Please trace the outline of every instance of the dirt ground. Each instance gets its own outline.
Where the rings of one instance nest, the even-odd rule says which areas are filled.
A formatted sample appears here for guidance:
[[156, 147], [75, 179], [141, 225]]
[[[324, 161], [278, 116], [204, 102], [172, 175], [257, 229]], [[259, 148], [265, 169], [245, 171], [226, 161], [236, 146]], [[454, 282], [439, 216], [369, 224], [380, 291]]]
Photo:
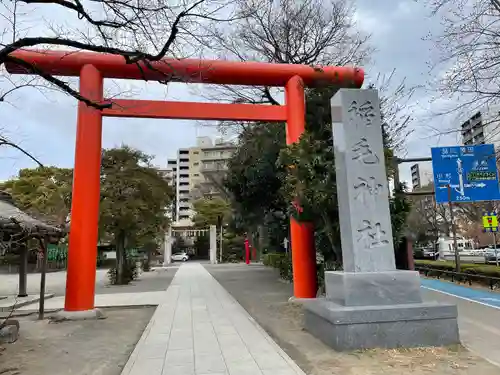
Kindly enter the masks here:
[[336, 352], [322, 343], [302, 328], [302, 307], [298, 304], [289, 304], [288, 299], [292, 294], [292, 285], [279, 281], [279, 276], [274, 270], [261, 266], [224, 265], [226, 266], [206, 266], [207, 269], [219, 282], [251, 315], [308, 375], [398, 375], [410, 373], [416, 375], [496, 375], [500, 374], [500, 369], [460, 346], [448, 348], [435, 348], [400, 350], [369, 350], [346, 353]]
[[7, 375], [119, 375], [156, 308], [150, 307], [131, 309], [103, 309], [107, 319], [73, 322], [51, 323], [47, 320], [37, 321], [35, 315], [19, 318], [20, 324], [20, 336], [17, 342], [13, 344], [5, 344], [0, 353], [0, 374]]

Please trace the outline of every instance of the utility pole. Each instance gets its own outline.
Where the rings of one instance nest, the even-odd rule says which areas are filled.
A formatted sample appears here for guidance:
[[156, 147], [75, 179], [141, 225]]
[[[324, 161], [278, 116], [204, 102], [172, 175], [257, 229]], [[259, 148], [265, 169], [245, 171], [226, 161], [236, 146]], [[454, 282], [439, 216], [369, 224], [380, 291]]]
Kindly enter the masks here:
[[447, 185], [448, 193], [448, 202], [450, 213], [450, 218], [452, 230], [454, 248], [455, 266], [455, 272], [460, 272], [461, 268], [460, 267], [460, 258], [457, 240], [456, 228], [455, 224], [454, 215], [453, 205], [452, 201], [451, 186], [450, 184]]
[[[433, 161], [431, 157], [415, 158], [408, 158], [404, 159], [393, 156], [392, 160], [393, 164], [394, 172], [394, 181], [395, 197], [399, 197], [402, 193], [405, 196], [434, 196], [434, 191], [403, 192], [401, 190], [401, 184], [399, 170], [399, 165], [403, 163], [413, 163]], [[411, 238], [407, 237], [406, 240], [406, 254], [409, 264], [410, 264], [410, 258], [413, 265], [413, 250]], [[413, 267], [412, 265], [407, 266], [409, 267]]]

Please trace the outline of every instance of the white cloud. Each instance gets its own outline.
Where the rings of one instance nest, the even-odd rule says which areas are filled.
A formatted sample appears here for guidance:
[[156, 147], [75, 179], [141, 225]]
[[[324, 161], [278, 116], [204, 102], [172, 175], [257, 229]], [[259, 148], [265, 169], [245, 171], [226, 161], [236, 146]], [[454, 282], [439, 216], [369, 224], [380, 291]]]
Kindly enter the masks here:
[[392, 27], [390, 23], [383, 20], [377, 17], [372, 13], [363, 9], [364, 8], [357, 8], [354, 15], [354, 20], [358, 29], [361, 31], [374, 37], [381, 37], [385, 35], [391, 31]]

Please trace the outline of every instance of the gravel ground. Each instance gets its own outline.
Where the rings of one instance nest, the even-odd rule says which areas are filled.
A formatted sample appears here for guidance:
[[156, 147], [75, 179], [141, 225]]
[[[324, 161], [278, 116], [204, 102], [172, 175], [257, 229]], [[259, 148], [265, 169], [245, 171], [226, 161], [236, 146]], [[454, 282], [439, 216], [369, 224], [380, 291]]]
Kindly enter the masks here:
[[105, 309], [106, 319], [73, 322], [51, 323], [47, 320], [37, 321], [35, 316], [20, 318], [20, 336], [17, 342], [13, 344], [6, 344], [0, 352], [0, 374], [7, 375], [120, 375], [122, 369], [156, 308], [149, 307], [132, 309]]
[[433, 348], [402, 350], [369, 350], [346, 353], [336, 352], [302, 329], [302, 309], [300, 305], [288, 303], [288, 299], [292, 294], [292, 286], [279, 280], [279, 274], [274, 270], [258, 265], [237, 265], [204, 266], [218, 281], [249, 313], [308, 375], [328, 375], [332, 374], [353, 375], [399, 375], [409, 373], [416, 375], [478, 375], [499, 375], [500, 369], [460, 346], [448, 348]]
[[[128, 293], [148, 291], [159, 291], [166, 290], [178, 267], [174, 266], [167, 269], [159, 269], [155, 271], [147, 272], [143, 272], [138, 280], [124, 286], [115, 286], [109, 285], [107, 274], [107, 270], [99, 269], [96, 273], [96, 294]], [[46, 293], [52, 293], [56, 296], [61, 296], [65, 294], [66, 276], [66, 271], [60, 271], [47, 273], [46, 280]], [[18, 291], [18, 274], [0, 274], [0, 296], [5, 295], [16, 295]], [[28, 274], [27, 291], [29, 295], [39, 295], [40, 274]]]

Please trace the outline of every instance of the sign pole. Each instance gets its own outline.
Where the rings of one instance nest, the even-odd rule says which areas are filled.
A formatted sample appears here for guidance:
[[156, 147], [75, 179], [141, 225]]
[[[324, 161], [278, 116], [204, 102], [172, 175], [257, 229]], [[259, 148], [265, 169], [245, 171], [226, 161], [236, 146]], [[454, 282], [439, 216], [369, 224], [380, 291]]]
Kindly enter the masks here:
[[220, 261], [221, 264], [223, 261], [223, 227], [221, 224], [220, 229], [220, 243], [219, 247], [220, 251], [219, 257]]
[[285, 249], [285, 253], [288, 254], [288, 245], [289, 241], [287, 237], [285, 237], [283, 241], [283, 246]]
[[496, 265], [497, 267], [499, 266], [499, 262], [497, 252], [496, 232], [494, 231], [492, 232], [493, 236], [493, 240], [494, 252]]
[[449, 184], [447, 185], [448, 191], [448, 201], [450, 213], [450, 218], [452, 230], [453, 238], [454, 249], [455, 261], [455, 270], [456, 272], [460, 272], [460, 258], [457, 241], [456, 229], [454, 219], [453, 205], [452, 201], [451, 190], [451, 185]]

